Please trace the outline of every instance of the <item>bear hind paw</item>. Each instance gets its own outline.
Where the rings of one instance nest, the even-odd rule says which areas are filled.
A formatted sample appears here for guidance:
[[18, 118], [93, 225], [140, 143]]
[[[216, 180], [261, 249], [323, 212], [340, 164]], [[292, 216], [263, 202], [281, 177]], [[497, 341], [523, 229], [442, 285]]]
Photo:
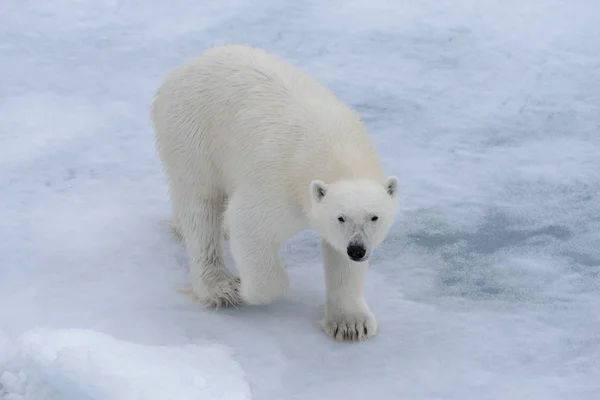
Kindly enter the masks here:
[[197, 300], [204, 308], [237, 307], [243, 303], [239, 293], [240, 283], [240, 278], [231, 278], [233, 279], [222, 280], [215, 282], [209, 287], [204, 286], [201, 288], [194, 289], [194, 293]]

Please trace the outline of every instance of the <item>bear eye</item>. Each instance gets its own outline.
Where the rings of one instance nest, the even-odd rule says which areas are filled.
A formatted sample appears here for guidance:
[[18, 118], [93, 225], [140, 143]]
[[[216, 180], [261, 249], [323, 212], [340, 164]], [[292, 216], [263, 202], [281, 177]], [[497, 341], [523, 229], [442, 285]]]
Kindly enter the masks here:
[[344, 217], [340, 216], [339, 218], [338, 216], [338, 221], [342, 223], [346, 221], [345, 220]]
[[376, 216], [372, 216], [371, 221], [373, 221], [374, 222], [378, 220], [378, 216], [374, 215]]

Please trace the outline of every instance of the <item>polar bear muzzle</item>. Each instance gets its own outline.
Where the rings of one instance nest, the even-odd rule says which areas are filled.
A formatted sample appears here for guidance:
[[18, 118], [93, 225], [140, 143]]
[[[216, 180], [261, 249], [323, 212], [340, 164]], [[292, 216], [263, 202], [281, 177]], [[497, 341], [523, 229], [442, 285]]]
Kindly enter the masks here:
[[363, 261], [366, 257], [367, 251], [364, 245], [360, 243], [354, 242], [353, 242], [348, 245], [347, 250], [347, 254], [352, 261], [358, 262]]

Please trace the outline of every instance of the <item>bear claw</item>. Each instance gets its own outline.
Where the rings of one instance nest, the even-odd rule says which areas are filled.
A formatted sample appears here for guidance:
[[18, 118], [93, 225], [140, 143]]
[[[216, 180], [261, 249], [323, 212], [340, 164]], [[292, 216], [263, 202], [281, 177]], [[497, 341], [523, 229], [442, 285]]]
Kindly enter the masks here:
[[346, 321], [329, 321], [324, 323], [323, 329], [330, 337], [338, 341], [351, 341], [349, 342], [363, 341], [376, 335], [376, 329], [374, 321], [366, 320]]

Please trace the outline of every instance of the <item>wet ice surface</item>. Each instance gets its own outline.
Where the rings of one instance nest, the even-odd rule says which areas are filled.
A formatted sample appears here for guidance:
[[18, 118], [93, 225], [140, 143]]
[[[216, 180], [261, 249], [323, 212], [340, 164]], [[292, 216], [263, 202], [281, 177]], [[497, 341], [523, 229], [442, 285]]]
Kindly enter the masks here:
[[[0, 73], [4, 78], [0, 92], [0, 326], [0, 394], [10, 399], [95, 398], [107, 392], [114, 398], [136, 398], [135, 376], [127, 386], [105, 378], [121, 367], [92, 358], [75, 363], [53, 358], [51, 350], [68, 354], [94, 354], [123, 342], [123, 360], [157, 360], [143, 363], [173, 386], [172, 392], [202, 399], [200, 388], [182, 380], [190, 367], [201, 381], [208, 379], [220, 393], [244, 396], [247, 384], [253, 399], [409, 398], [414, 399], [597, 399], [600, 392], [600, 56], [600, 6], [594, 1], [429, 1], [227, 2], [62, 1], [9, 2], [0, 14]], [[148, 109], [155, 90], [168, 70], [208, 47], [235, 41], [260, 46], [304, 68], [357, 110], [372, 135], [388, 173], [400, 176], [402, 211], [388, 239], [374, 256], [367, 284], [368, 301], [381, 326], [376, 339], [356, 345], [334, 343], [318, 330], [324, 291], [317, 236], [309, 231], [298, 235], [283, 250], [293, 284], [286, 299], [269, 307], [213, 311], [198, 310], [177, 292], [177, 285], [186, 281], [187, 260], [181, 245], [169, 234], [166, 186], [153, 145]], [[177, 354], [187, 345], [221, 359], [217, 372]], [[25, 344], [33, 337], [50, 358], [42, 359]], [[76, 392], [97, 377], [103, 391]], [[162, 345], [171, 362], [161, 362], [153, 350]], [[52, 340], [74, 329], [79, 339]], [[64, 366], [81, 368], [78, 373], [64, 374]]]

